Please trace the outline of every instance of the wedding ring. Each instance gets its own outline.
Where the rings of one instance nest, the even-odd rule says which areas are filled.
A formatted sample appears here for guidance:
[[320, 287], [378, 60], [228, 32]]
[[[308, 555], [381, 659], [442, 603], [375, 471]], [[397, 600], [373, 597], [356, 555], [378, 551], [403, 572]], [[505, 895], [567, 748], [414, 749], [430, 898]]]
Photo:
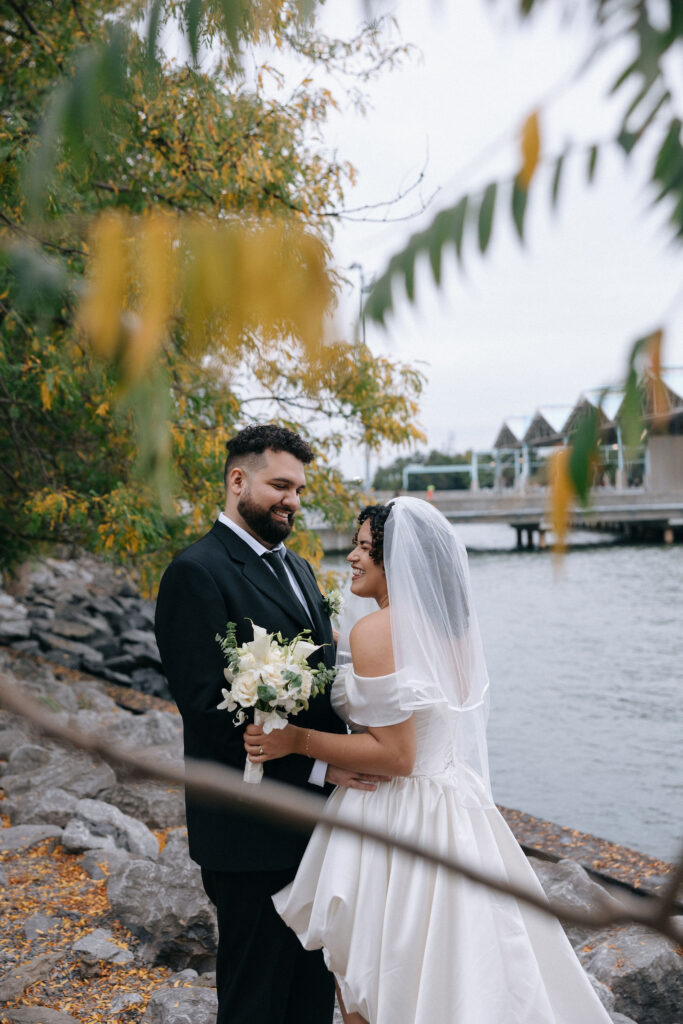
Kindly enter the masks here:
[[261, 746], [259, 746], [258, 753], [261, 757], [263, 754], [263, 747]]

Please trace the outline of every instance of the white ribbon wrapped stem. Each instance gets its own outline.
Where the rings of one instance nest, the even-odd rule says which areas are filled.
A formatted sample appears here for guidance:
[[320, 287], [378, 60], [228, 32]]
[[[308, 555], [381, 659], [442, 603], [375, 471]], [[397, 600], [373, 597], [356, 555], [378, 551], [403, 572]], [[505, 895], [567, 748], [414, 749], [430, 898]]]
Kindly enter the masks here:
[[[254, 709], [254, 724], [263, 727], [263, 731], [267, 734], [276, 729], [284, 729], [288, 723], [287, 720], [274, 711], [270, 712]], [[255, 784], [260, 783], [263, 776], [263, 766], [261, 762], [255, 763], [246, 758], [243, 778], [245, 782]]]

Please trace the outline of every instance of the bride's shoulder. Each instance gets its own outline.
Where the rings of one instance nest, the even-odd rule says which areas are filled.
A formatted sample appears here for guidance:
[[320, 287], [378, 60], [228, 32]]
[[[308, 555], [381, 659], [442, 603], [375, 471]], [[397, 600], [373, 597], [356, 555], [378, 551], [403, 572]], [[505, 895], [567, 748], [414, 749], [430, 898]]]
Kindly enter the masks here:
[[360, 675], [370, 677], [390, 674], [395, 670], [391, 632], [391, 623], [388, 609], [380, 609], [360, 619], [353, 628], [350, 635], [351, 652], [355, 671]]

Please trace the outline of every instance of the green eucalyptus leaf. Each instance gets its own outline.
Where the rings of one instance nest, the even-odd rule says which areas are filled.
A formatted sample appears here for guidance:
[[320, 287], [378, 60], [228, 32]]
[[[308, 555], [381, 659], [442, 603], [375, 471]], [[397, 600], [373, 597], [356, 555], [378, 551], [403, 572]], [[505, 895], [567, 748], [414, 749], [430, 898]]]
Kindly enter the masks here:
[[464, 229], [467, 217], [469, 201], [468, 197], [464, 196], [449, 212], [448, 210], [451, 227], [451, 236], [455, 244], [456, 254], [459, 261], [462, 262], [462, 248], [464, 233]]
[[587, 172], [587, 179], [589, 183], [592, 183], [595, 177], [599, 152], [599, 148], [596, 144], [590, 147], [588, 159]]
[[528, 197], [528, 191], [524, 188], [515, 179], [512, 192], [512, 209], [513, 219], [521, 242], [523, 242], [524, 222]]
[[597, 409], [591, 408], [582, 417], [571, 439], [571, 449], [569, 459], [569, 474], [578, 497], [584, 506], [588, 503], [589, 492], [591, 483], [593, 463], [598, 453], [598, 433], [599, 419]]
[[145, 61], [146, 67], [148, 71], [152, 71], [156, 69], [158, 65], [157, 54], [157, 44], [161, 19], [162, 0], [153, 0], [149, 15], [147, 39], [146, 38]]
[[553, 175], [551, 189], [551, 200], [552, 206], [554, 209], [557, 205], [564, 164], [566, 153], [563, 153], [557, 158]]
[[185, 29], [187, 34], [190, 51], [194, 64], [197, 65], [199, 53], [199, 31], [203, 12], [204, 0], [185, 0], [184, 8], [185, 20]]
[[478, 233], [479, 247], [482, 254], [486, 252], [491, 238], [494, 211], [497, 192], [497, 183], [493, 182], [487, 186], [484, 193], [479, 211], [478, 224]]

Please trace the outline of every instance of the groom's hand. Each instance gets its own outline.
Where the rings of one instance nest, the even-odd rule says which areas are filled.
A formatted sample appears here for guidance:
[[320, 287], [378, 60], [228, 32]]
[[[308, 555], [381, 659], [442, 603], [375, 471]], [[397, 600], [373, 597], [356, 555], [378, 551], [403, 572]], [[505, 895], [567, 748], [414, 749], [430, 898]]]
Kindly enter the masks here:
[[377, 787], [377, 783], [381, 782], [390, 781], [391, 777], [382, 775], [370, 774], [360, 772], [356, 772], [328, 764], [325, 781], [334, 785], [340, 785], [349, 788], [354, 788], [366, 791], [374, 791]]

